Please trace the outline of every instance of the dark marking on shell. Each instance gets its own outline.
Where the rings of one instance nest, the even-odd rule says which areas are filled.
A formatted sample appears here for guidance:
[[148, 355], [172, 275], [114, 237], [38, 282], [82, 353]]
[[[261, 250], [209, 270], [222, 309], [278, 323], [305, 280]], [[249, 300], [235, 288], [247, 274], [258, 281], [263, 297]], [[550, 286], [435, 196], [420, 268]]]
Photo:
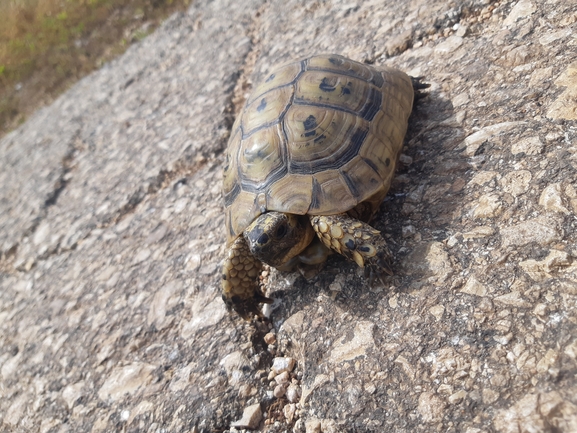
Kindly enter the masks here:
[[352, 134], [351, 138], [350, 143], [351, 141], [350, 147], [354, 147], [358, 150], [362, 145], [369, 131], [361, 128], [359, 128]]
[[[380, 72], [375, 72], [371, 71], [371, 78], [367, 78], [360, 75], [356, 73], [352, 70], [347, 70], [328, 68], [312, 67], [308, 67], [307, 70], [311, 70], [318, 71], [335, 73], [344, 76], [352, 77], [374, 85], [380, 89], [384, 84], [384, 78]], [[338, 67], [343, 63], [338, 59], [332, 59], [336, 61], [334, 62], [329, 59], [330, 63], [331, 63]]]
[[356, 248], [358, 249], [358, 250], [362, 252], [369, 252], [371, 251], [371, 247], [370, 246], [362, 245]]
[[267, 99], [263, 98], [260, 103], [258, 107], [257, 108], [257, 112], [261, 112], [265, 109], [267, 105], [266, 100]]
[[299, 161], [289, 160], [289, 172], [296, 174], [312, 174], [331, 169], [337, 169], [345, 165], [357, 155], [369, 131], [362, 128], [359, 128], [352, 134], [349, 145], [342, 145], [336, 153], [322, 159], [306, 161]]
[[348, 239], [345, 243], [345, 246], [350, 250], [354, 250], [356, 246], [354, 241], [352, 239]]
[[372, 121], [375, 116], [381, 108], [382, 100], [382, 93], [374, 88], [371, 88], [365, 104], [359, 113], [360, 116], [369, 121]]
[[312, 106], [316, 107], [332, 109], [333, 110], [351, 114], [357, 116], [359, 116], [360, 113], [357, 112], [338, 105], [329, 104], [318, 102], [314, 102], [309, 100], [305, 100], [297, 98], [295, 98], [293, 103], [296, 105]]
[[272, 74], [267, 78], [265, 82], [269, 82], [273, 80], [274, 79], [276, 75], [274, 73]]
[[386, 158], [385, 163], [385, 164], [387, 167], [390, 166], [391, 160], [390, 162], [390, 158]]
[[320, 84], [319, 85], [319, 89], [325, 92], [332, 92], [337, 89], [336, 88], [335, 86], [330, 84], [327, 79], [326, 77], [322, 79]]
[[363, 161], [368, 165], [378, 174], [379, 172], [378, 168], [375, 163], [371, 160], [367, 158], [363, 158]]
[[286, 164], [281, 164], [273, 171], [268, 175], [264, 181], [260, 182], [253, 182], [249, 180], [245, 177], [241, 181], [242, 190], [256, 194], [262, 191], [266, 191], [269, 186], [272, 185], [280, 179], [287, 175], [288, 172]]
[[377, 75], [373, 75], [372, 79], [369, 82], [373, 84], [379, 88], [383, 88], [382, 87], [384, 83], [384, 79], [382, 75], [382, 74], [377, 72]]
[[320, 202], [319, 199], [322, 193], [322, 190], [319, 183], [316, 178], [313, 178], [312, 193], [312, 200], [309, 208], [309, 212], [312, 209], [316, 209], [320, 206]]
[[316, 135], [316, 129], [318, 125], [317, 124], [316, 119], [313, 115], [309, 115], [305, 121], [303, 123], [304, 128], [306, 132], [304, 134], [305, 137], [311, 137]]
[[239, 183], [235, 183], [234, 187], [229, 191], [224, 193], [224, 198], [225, 206], [230, 206], [234, 201], [240, 192], [241, 190]]
[[349, 175], [347, 172], [345, 172], [341, 171], [341, 174], [349, 190], [354, 197], [355, 197], [359, 196], [359, 192], [355, 182]]
[[243, 153], [244, 157], [247, 162], [252, 163], [260, 159], [260, 160], [267, 156], [269, 154], [266, 154], [260, 147], [255, 153], [252, 149], [246, 148]]
[[[226, 217], [225, 220], [229, 220], [228, 223], [228, 227], [227, 227], [230, 237], [235, 237], [236, 235], [236, 234], [233, 229], [231, 222], [230, 224], [230, 220], [227, 215], [227, 219]], [[230, 210], [227, 211], [230, 212]], [[227, 206], [228, 208], [228, 205]]]
[[[245, 134], [243, 130], [243, 132], [242, 139], [245, 140], [250, 137], [254, 133], [259, 131], [270, 127], [276, 125], [283, 119], [280, 115], [279, 117], [275, 119], [271, 122], [260, 125], [249, 131]], [[283, 117], [284, 115], [284, 111], [283, 113]]]
[[312, 130], [316, 128], [318, 126], [316, 120], [316, 119], [313, 115], [309, 115], [305, 121], [304, 120], [303, 125], [306, 131]]
[[314, 142], [317, 143], [322, 140], [326, 139], [326, 135], [323, 134], [319, 136], [314, 139]]

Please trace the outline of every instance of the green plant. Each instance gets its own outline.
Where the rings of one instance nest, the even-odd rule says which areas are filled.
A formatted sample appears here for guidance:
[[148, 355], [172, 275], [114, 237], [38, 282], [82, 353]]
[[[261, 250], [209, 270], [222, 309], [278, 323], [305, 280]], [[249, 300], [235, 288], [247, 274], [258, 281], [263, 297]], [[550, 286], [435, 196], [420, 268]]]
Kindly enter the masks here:
[[[0, 136], [19, 122], [39, 105], [48, 101], [83, 76], [125, 50], [131, 42], [141, 40], [165, 17], [174, 10], [186, 7], [190, 0], [0, 0], [0, 16], [2, 20], [0, 27]], [[131, 37], [124, 37], [128, 31]], [[144, 28], [149, 30], [130, 30]]]

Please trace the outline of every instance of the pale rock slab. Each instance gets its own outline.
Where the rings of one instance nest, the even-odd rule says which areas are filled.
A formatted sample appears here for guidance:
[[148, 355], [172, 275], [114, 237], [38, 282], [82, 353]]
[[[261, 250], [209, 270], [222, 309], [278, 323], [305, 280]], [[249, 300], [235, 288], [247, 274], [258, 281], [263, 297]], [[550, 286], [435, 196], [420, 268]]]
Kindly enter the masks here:
[[374, 343], [372, 334], [374, 327], [374, 323], [366, 321], [363, 321], [356, 324], [353, 331], [353, 336], [350, 340], [345, 337], [337, 338], [330, 353], [329, 360], [332, 363], [337, 364], [345, 361], [352, 360], [358, 357], [367, 355], [367, 348], [373, 347]]
[[104, 401], [117, 400], [127, 395], [133, 394], [141, 388], [147, 385], [152, 379], [152, 373], [157, 367], [144, 363], [133, 363], [122, 367], [116, 367], [110, 374], [98, 392], [99, 398]]

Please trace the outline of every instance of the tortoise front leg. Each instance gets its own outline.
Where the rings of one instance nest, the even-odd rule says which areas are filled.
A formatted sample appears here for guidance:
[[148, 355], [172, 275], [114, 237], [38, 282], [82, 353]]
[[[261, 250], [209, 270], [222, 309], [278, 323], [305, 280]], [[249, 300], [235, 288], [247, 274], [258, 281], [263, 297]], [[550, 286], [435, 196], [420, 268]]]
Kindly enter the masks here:
[[258, 278], [263, 264], [253, 256], [244, 237], [240, 236], [235, 241], [227, 252], [227, 256], [224, 262], [222, 270], [222, 298], [230, 311], [232, 307], [243, 319], [250, 320], [255, 314], [262, 317], [262, 313], [259, 309], [259, 303], [272, 303], [273, 301], [269, 298], [265, 297], [259, 287]]
[[369, 271], [371, 279], [376, 275], [380, 276], [384, 274], [393, 275], [390, 265], [392, 256], [384, 239], [377, 230], [368, 224], [360, 221], [345, 214], [323, 216], [311, 216], [310, 219], [314, 230], [324, 245], [355, 262], [360, 266]]

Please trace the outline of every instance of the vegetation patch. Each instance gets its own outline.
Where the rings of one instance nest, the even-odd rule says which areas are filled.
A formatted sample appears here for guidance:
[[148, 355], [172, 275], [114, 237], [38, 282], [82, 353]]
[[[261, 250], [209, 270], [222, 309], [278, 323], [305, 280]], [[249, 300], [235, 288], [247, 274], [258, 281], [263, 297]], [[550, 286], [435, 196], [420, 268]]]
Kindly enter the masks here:
[[0, 136], [24, 121], [27, 116], [40, 106], [47, 104], [76, 81], [124, 51], [130, 44], [147, 36], [172, 12], [185, 9], [193, 0], [0, 0], [0, 101]]

